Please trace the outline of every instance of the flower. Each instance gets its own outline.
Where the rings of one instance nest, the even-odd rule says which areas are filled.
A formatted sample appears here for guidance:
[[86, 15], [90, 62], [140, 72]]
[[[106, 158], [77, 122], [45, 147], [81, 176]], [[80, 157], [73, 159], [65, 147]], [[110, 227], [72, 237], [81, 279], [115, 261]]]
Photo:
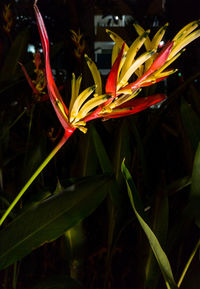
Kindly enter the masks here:
[[[165, 70], [181, 53], [182, 49], [193, 40], [200, 36], [200, 30], [195, 30], [199, 25], [199, 21], [195, 21], [187, 25], [174, 37], [172, 41], [167, 43], [160, 52], [158, 52], [159, 44], [164, 35], [168, 24], [164, 25], [155, 35], [151, 42], [149, 38], [149, 30], [145, 31], [142, 27], [137, 24], [134, 25], [136, 30], [139, 35], [129, 48], [122, 38], [112, 31], [107, 30], [110, 36], [115, 43], [112, 53], [112, 67], [107, 79], [105, 87], [105, 94], [102, 94], [102, 83], [100, 74], [94, 62], [85, 54], [85, 58], [94, 80], [95, 85], [86, 89], [79, 94], [81, 81], [81, 77], [76, 78], [73, 73], [72, 79], [71, 100], [68, 110], [64, 103], [56, 85], [51, 70], [49, 58], [49, 40], [43, 20], [35, 1], [34, 7], [45, 58], [45, 64], [49, 96], [57, 115], [67, 135], [71, 134], [77, 128], [84, 132], [88, 131], [85, 126], [87, 122], [93, 119], [100, 118], [106, 119], [119, 117], [136, 113], [164, 99], [165, 95], [161, 94], [135, 99], [135, 97], [140, 91], [142, 87], [154, 84], [156, 82], [160, 81], [176, 71], [175, 69]], [[136, 55], [144, 43], [147, 51], [136, 58]], [[129, 79], [134, 75], [138, 78], [129, 84]]]
[[[175, 36], [172, 40], [173, 44], [172, 48], [168, 56], [164, 65], [150, 76], [146, 79], [146, 84], [151, 84], [167, 77], [171, 74], [177, 71], [177, 69], [174, 69], [164, 70], [173, 62], [185, 51], [184, 47], [188, 45], [191, 42], [200, 36], [200, 29], [196, 30], [196, 29], [200, 24], [200, 20], [196, 20], [188, 24], [181, 29]], [[154, 37], [152, 41], [151, 42], [148, 36], [146, 40], [144, 44], [147, 51], [151, 49], [158, 49], [160, 41], [161, 41], [168, 25], [168, 23], [162, 27], [160, 28]], [[156, 53], [149, 61], [148, 63], [145, 63], [145, 67], [140, 67], [140, 71], [136, 72], [139, 77], [146, 71], [153, 61], [156, 56]], [[144, 29], [140, 26], [138, 24], [134, 24], [134, 26], [138, 34], [141, 35], [144, 33]]]
[[[114, 97], [107, 102], [99, 113], [99, 117], [104, 117], [105, 119], [119, 117], [136, 113], [164, 99], [166, 97], [160, 93], [153, 96], [139, 98], [135, 99], [135, 97], [140, 92], [142, 87], [151, 85], [164, 79], [178, 70], [174, 69], [165, 69], [181, 55], [184, 50], [183, 48], [198, 37], [200, 36], [200, 29], [196, 30], [200, 23], [200, 21], [198, 20], [190, 23], [181, 29], [172, 40], [165, 45], [160, 52], [158, 52], [159, 44], [165, 33], [168, 23], [159, 29], [151, 41], [148, 36], [150, 31], [146, 31], [140, 26], [137, 24], [133, 24], [139, 36], [132, 44], [129, 48], [122, 38], [115, 33], [109, 30], [107, 32], [115, 43], [112, 53], [112, 67], [107, 80], [105, 89], [107, 94], [110, 94]], [[96, 85], [100, 87], [102, 86], [101, 82], [97, 79], [95, 65], [93, 62], [93, 67], [90, 63], [90, 68]], [[147, 51], [136, 58], [137, 53], [144, 43]], [[129, 83], [129, 79], [133, 76], [137, 78], [134, 82]]]

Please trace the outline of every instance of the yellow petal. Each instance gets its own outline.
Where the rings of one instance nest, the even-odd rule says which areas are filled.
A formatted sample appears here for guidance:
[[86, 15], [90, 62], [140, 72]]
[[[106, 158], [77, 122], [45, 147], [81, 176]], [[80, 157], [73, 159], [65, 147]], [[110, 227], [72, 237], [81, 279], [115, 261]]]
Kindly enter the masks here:
[[88, 66], [92, 74], [94, 81], [94, 82], [96, 86], [95, 93], [99, 95], [103, 94], [102, 93], [102, 83], [100, 74], [98, 69], [95, 63], [85, 54], [85, 58]]
[[85, 122], [81, 120], [82, 121], [76, 121], [78, 122], [74, 121], [73, 122], [72, 124], [77, 127], [80, 126], [85, 126], [86, 124], [86, 122]]
[[177, 69], [170, 69], [172, 70], [165, 71], [159, 74], [158, 77], [159, 78], [168, 76], [177, 72], [179, 70]]
[[79, 120], [84, 118], [91, 110], [98, 106], [102, 104], [106, 101], [112, 96], [109, 95], [106, 95], [102, 96], [94, 97], [86, 102], [82, 107], [78, 113], [75, 119], [75, 122], [79, 121]]
[[[152, 43], [151, 45], [152, 49], [157, 50], [158, 48], [158, 46], [165, 33], [168, 26], [168, 23], [167, 23], [162, 27], [160, 28], [153, 38]], [[144, 66], [144, 71], [147, 71], [150, 67], [154, 61], [157, 55], [158, 54], [154, 54], [150, 59], [148, 59]]]
[[72, 72], [71, 88], [71, 98], [69, 108], [69, 112], [71, 112], [73, 106], [76, 98], [78, 96], [81, 83], [82, 77], [83, 76], [79, 76], [77, 80], [76, 79], [74, 72], [73, 74]]
[[73, 121], [77, 115], [80, 109], [83, 104], [87, 99], [93, 92], [95, 90], [95, 86], [91, 86], [93, 87], [90, 87], [84, 90], [76, 99], [72, 108], [70, 115], [70, 122], [74, 122]]
[[114, 42], [115, 42], [115, 45], [113, 46], [112, 53], [112, 65], [113, 65], [121, 49], [123, 44], [125, 43], [123, 55], [119, 68], [118, 73], [118, 75], [120, 71], [123, 64], [125, 60], [125, 57], [129, 48], [127, 44], [125, 42], [120, 36], [113, 32], [108, 29], [106, 29], [106, 31]]
[[[141, 36], [145, 31], [140, 25], [135, 23], [136, 24], [133, 24], [134, 27], [139, 36]], [[152, 47], [151, 41], [150, 41], [149, 37], [147, 37], [144, 43], [146, 50], [148, 51], [152, 49], [151, 47]]]
[[135, 72], [135, 73], [139, 79], [143, 74], [144, 72], [144, 65], [140, 65], [136, 71]]
[[112, 67], [119, 53], [121, 48], [119, 48], [119, 46], [115, 43], [114, 47], [113, 45], [112, 54]]
[[78, 128], [81, 132], [86, 133], [88, 129], [85, 127], [86, 123], [82, 121], [79, 122], [75, 123], [77, 124], [73, 124], [74, 127]]
[[110, 106], [111, 109], [113, 109], [118, 106], [119, 106], [135, 97], [139, 94], [142, 89], [136, 89], [138, 90], [133, 91], [135, 92], [131, 91], [132, 92], [131, 95], [124, 95], [124, 94], [113, 102]]
[[70, 101], [69, 110], [70, 112], [73, 105], [75, 98], [75, 90], [76, 82], [75, 75], [76, 74], [72, 73], [71, 88], [71, 98]]
[[57, 107], [65, 118], [68, 123], [68, 118], [66, 114], [63, 106], [59, 99], [57, 98], [55, 102], [55, 103]]
[[169, 59], [170, 59], [174, 56], [183, 48], [191, 42], [200, 36], [200, 29], [190, 34], [179, 42], [177, 42], [177, 44], [173, 47], [171, 52], [168, 58]]
[[120, 50], [123, 44], [124, 43], [125, 43], [124, 52], [128, 51], [129, 47], [128, 46], [125, 42], [120, 36], [108, 29], [106, 29], [106, 31], [110, 37], [116, 44], [119, 48]]
[[180, 38], [184, 38], [193, 31], [199, 26], [200, 20], [195, 20], [197, 21], [194, 21], [188, 24], [181, 29], [175, 36], [172, 41], [177, 42], [175, 41], [182, 39]]
[[85, 132], [86, 134], [88, 129], [86, 127], [78, 126], [78, 129], [85, 134]]
[[141, 65], [151, 57], [155, 52], [156, 51], [149, 51], [151, 52], [146, 52], [144, 53], [135, 60], [135, 61], [128, 69], [125, 73], [124, 75], [120, 76], [119, 82], [117, 86], [117, 90], [118, 90], [122, 87], [127, 83], [129, 79], [136, 70]]
[[75, 92], [76, 98], [79, 94], [80, 88], [81, 85], [82, 77], [81, 75], [77, 78], [75, 86]]
[[178, 71], [178, 69], [170, 69], [172, 70], [165, 71], [159, 74], [154, 75], [156, 74], [151, 75], [147, 78], [145, 79], [145, 83], [151, 82], [152, 84], [156, 82], [157, 79], [164, 77], [166, 77]]
[[167, 23], [162, 27], [160, 28], [153, 38], [152, 43], [152, 49], [157, 50], [158, 46], [164, 35], [169, 24]]
[[163, 66], [154, 73], [154, 76], [158, 77], [156, 76], [161, 73], [163, 71], [173, 62], [186, 50], [184, 49], [178, 53], [164, 64]]
[[[124, 88], [123, 87], [120, 91], [120, 93], [126, 94], [127, 95], [131, 95], [132, 94], [132, 90], [129, 88], [130, 89]], [[128, 83], [127, 84], [128, 86]]]
[[120, 78], [123, 78], [126, 72], [132, 64], [136, 55], [138, 51], [141, 47], [145, 41], [150, 31], [146, 31], [133, 42], [128, 51], [126, 57], [124, 64], [122, 68]]

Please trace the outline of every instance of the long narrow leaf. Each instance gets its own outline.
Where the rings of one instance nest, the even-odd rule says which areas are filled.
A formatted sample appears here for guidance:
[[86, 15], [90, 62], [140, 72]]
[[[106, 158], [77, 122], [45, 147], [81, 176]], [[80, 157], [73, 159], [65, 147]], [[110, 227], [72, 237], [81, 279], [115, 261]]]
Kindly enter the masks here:
[[93, 212], [106, 196], [110, 182], [110, 178], [102, 176], [96, 176], [98, 177], [87, 178], [79, 184], [75, 184], [62, 192], [42, 202], [38, 205], [23, 213], [0, 232], [0, 269], [4, 268], [22, 258], [36, 248], [46, 242], [53, 241]]
[[14, 78], [18, 78], [16, 76], [17, 68], [19, 67], [18, 62], [19, 61], [23, 60], [21, 59], [24, 54], [26, 50], [29, 39], [29, 31], [27, 30], [25, 30], [20, 33], [17, 36], [13, 42], [9, 50], [5, 59], [2, 68], [1, 66], [0, 77], [0, 82], [11, 80], [13, 81]]
[[101, 139], [99, 135], [94, 127], [91, 128], [92, 132], [93, 140], [96, 151], [96, 153], [97, 153], [101, 168], [104, 174], [105, 173], [109, 173], [113, 174], [114, 173], [112, 165], [108, 155], [103, 144]]
[[193, 216], [198, 227], [200, 227], [200, 215], [199, 211], [200, 199], [200, 186], [199, 182], [200, 174], [200, 143], [199, 143], [197, 148], [194, 160], [193, 168], [192, 173], [191, 183], [190, 196], [190, 203], [188, 212], [189, 212], [191, 216]]
[[193, 109], [184, 99], [182, 99], [181, 104], [181, 115], [185, 131], [192, 145], [193, 150], [196, 151], [200, 138], [200, 119], [196, 112]]
[[[154, 210], [154, 217], [152, 226], [155, 233], [161, 245], [163, 245], [166, 243], [168, 228], [168, 197], [165, 191], [158, 190], [155, 201]], [[149, 253], [146, 266], [146, 280], [147, 288], [151, 288], [147, 286], [151, 286], [156, 289], [159, 279], [160, 275], [159, 272], [159, 268], [153, 254], [152, 250], [150, 250]]]
[[123, 160], [121, 169], [127, 185], [130, 201], [134, 212], [138, 220], [148, 239], [153, 252], [157, 260], [159, 266], [164, 278], [166, 285], [168, 289], [176, 289], [178, 288], [175, 282], [171, 268], [170, 264], [167, 257], [165, 253], [161, 247], [154, 233], [140, 215], [137, 210], [135, 204], [134, 197], [135, 193], [131, 188], [131, 183], [133, 183], [132, 177], [131, 177], [130, 173], [126, 167], [124, 162]]
[[194, 160], [192, 175], [192, 180], [190, 193], [190, 197], [195, 198], [199, 198], [200, 196], [200, 185], [199, 181], [200, 175], [200, 144], [199, 142], [197, 149]]

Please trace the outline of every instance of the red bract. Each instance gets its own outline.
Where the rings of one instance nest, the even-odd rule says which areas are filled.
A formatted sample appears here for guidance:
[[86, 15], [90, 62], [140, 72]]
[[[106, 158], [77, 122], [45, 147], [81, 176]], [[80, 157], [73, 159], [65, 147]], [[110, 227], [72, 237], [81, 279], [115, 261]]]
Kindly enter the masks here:
[[108, 76], [106, 84], [105, 90], [107, 94], [113, 94], [115, 97], [116, 95], [117, 80], [119, 69], [119, 68], [123, 54], [124, 50], [125, 43], [124, 42], [120, 52], [117, 57]]
[[38, 93], [38, 92], [32, 80], [28, 74], [23, 64], [19, 62], [18, 62], [21, 67], [22, 70], [28, 82], [28, 83], [32, 89], [33, 93], [37, 95]]
[[154, 72], [158, 69], [162, 67], [165, 63], [168, 58], [169, 55], [171, 51], [173, 46], [173, 42], [170, 42], [168, 43], [163, 47], [161, 51], [158, 55], [149, 69], [145, 74], [146, 77], [146, 75], [148, 76]]
[[[166, 44], [156, 58], [150, 68], [144, 73], [142, 77], [138, 78], [135, 82], [129, 84], [121, 89], [120, 91], [123, 92], [124, 89], [135, 89], [140, 87], [147, 86], [152, 84], [153, 83], [149, 82], [144, 83], [147, 78], [149, 76], [164, 65], [171, 51], [173, 46], [173, 42], [170, 42]], [[162, 80], [165, 78], [160, 78], [157, 82]]]
[[[49, 58], [49, 42], [47, 33], [42, 17], [38, 8], [36, 4], [38, 2], [36, 1], [35, 0], [34, 7], [38, 27], [42, 44], [44, 56], [45, 56], [45, 64], [47, 79], [47, 85], [50, 99], [57, 115], [62, 125], [65, 130], [65, 133], [71, 135], [75, 128], [71, 127], [67, 121], [66, 117], [68, 116], [68, 110], [63, 102], [57, 87], [56, 86], [51, 69]], [[60, 104], [61, 103], [63, 110], [62, 112]]]

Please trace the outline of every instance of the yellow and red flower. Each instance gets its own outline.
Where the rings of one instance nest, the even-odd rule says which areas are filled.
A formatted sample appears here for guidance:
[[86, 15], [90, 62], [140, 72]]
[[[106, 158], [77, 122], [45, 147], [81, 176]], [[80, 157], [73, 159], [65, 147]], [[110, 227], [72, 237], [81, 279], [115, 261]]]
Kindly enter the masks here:
[[[109, 30], [107, 32], [115, 43], [112, 53], [112, 68], [108, 77], [105, 89], [106, 93], [114, 96], [104, 106], [102, 110], [98, 113], [102, 117], [107, 118], [119, 117], [132, 114], [145, 109], [150, 106], [164, 99], [166, 97], [160, 93], [153, 96], [138, 98], [134, 99], [140, 91], [142, 87], [148, 86], [160, 81], [177, 71], [176, 69], [166, 69], [169, 65], [179, 57], [184, 50], [183, 48], [198, 37], [200, 36], [200, 29], [196, 30], [200, 23], [199, 19], [190, 23], [178, 32], [171, 42], [168, 42], [159, 53], [159, 44], [163, 37], [168, 24], [165, 24], [162, 28], [161, 27], [150, 42], [149, 31], [145, 31], [142, 27], [137, 24], [134, 24], [136, 30], [139, 35], [129, 48], [122, 38], [115, 33]], [[95, 65], [94, 62], [92, 67], [90, 63], [91, 71], [97, 88], [103, 86], [97, 76], [97, 68], [94, 69]], [[138, 52], [144, 43], [147, 51], [136, 58]], [[129, 80], [134, 76], [135, 80], [129, 84]]]
[[[166, 97], [162, 94], [158, 94], [148, 97], [134, 98], [140, 91], [142, 87], [154, 84], [156, 82], [160, 81], [176, 71], [175, 69], [165, 70], [181, 53], [181, 50], [189, 43], [200, 36], [200, 30], [195, 30], [199, 25], [199, 21], [194, 21], [186, 26], [174, 37], [172, 41], [166, 44], [160, 52], [158, 52], [159, 44], [166, 30], [167, 24], [157, 32], [152, 41], [149, 38], [149, 31], [145, 31], [139, 25], [135, 25], [135, 29], [139, 35], [130, 47], [115, 33], [108, 30], [107, 31], [115, 43], [112, 54], [112, 67], [107, 79], [105, 87], [105, 94], [102, 94], [102, 83], [100, 74], [94, 62], [86, 55], [85, 57], [92, 74], [95, 85], [84, 90], [83, 92], [79, 93], [81, 81], [81, 77], [76, 79], [74, 73], [72, 77], [71, 102], [70, 100], [69, 110], [64, 103], [57, 87], [55, 83], [50, 65], [49, 54], [49, 42], [47, 32], [41, 15], [35, 1], [34, 7], [45, 59], [45, 65], [48, 91], [51, 102], [68, 138], [74, 131], [77, 128], [84, 132], [88, 131], [85, 126], [88, 121], [98, 118], [102, 118], [107, 119], [130, 115], [145, 109], [152, 105], [161, 101]], [[138, 52], [144, 43], [147, 51], [136, 58]], [[128, 83], [132, 76], [136, 77], [135, 81]]]

